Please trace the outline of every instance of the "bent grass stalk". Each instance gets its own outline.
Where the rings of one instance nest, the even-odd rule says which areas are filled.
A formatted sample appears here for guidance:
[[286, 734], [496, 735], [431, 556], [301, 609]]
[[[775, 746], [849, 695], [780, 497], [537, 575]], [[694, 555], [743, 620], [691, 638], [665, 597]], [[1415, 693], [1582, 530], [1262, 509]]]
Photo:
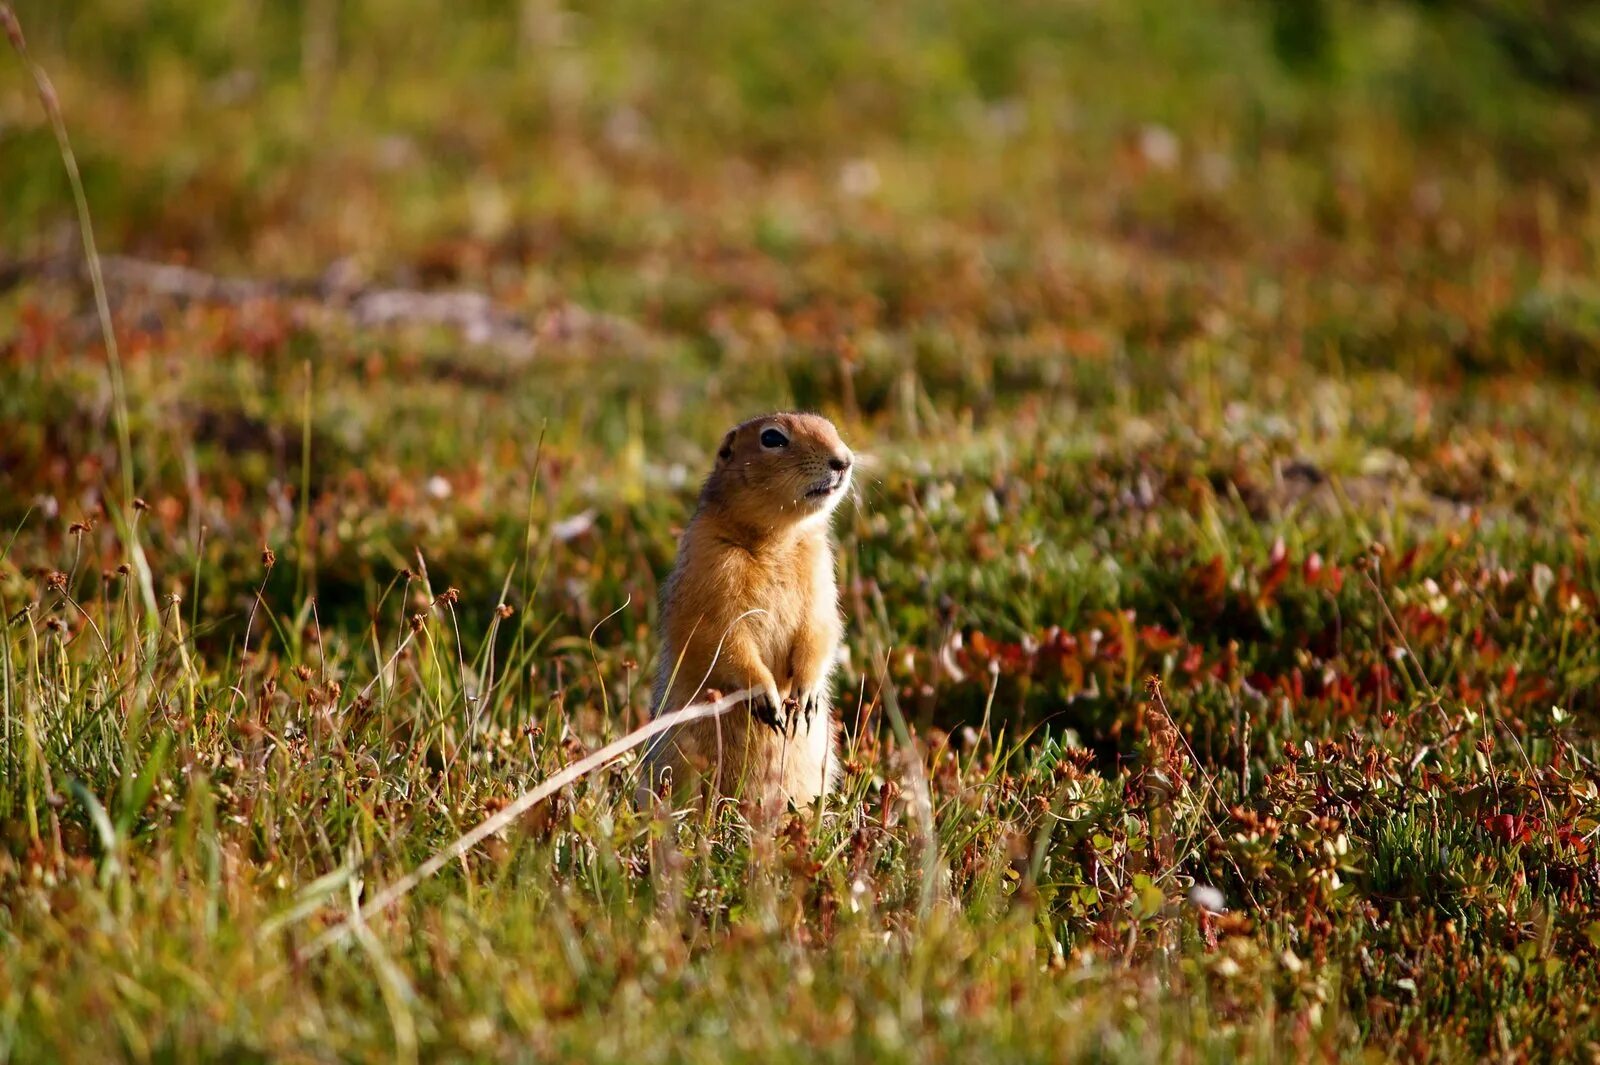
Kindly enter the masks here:
[[[607, 765], [651, 738], [674, 727], [702, 719], [718, 717], [743, 703], [756, 690], [747, 688], [728, 694], [713, 702], [699, 703], [657, 718], [567, 767], [537, 787], [523, 794], [377, 894], [352, 915], [352, 919], [326, 930], [300, 953], [300, 960], [312, 959], [357, 932], [363, 922], [397, 902], [421, 883], [486, 839], [503, 830], [519, 817], [566, 786]], [[275, 931], [281, 924], [271, 926]]]

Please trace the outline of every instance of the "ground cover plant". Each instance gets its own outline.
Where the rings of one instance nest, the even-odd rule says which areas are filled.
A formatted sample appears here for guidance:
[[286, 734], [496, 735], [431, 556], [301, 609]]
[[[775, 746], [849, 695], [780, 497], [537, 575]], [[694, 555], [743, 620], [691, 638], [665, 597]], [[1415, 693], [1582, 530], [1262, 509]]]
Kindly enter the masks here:
[[[0, 1060], [42, 1060], [1464, 1060], [1592, 1056], [1600, 1042], [1600, 640], [1599, 141], [1582, 61], [1584, 17], [1482, 4], [841, 3], [802, 5], [307, 0], [301, 4], [17, 3], [0, 101]], [[458, 854], [452, 843], [646, 720], [659, 585], [721, 430], [756, 411], [794, 404], [827, 412], [869, 466], [836, 522], [849, 655], [839, 674], [846, 777], [838, 796], [757, 833], [734, 807], [678, 814], [633, 806], [637, 751], [585, 775]], [[114, 346], [107, 345], [57, 117], [95, 230]]]

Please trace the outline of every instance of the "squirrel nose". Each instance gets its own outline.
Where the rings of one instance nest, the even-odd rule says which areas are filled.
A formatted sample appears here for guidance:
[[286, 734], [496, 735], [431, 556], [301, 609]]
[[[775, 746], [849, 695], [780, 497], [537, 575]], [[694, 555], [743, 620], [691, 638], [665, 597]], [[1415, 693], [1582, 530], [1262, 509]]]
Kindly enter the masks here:
[[848, 469], [851, 465], [851, 458], [847, 455], [834, 455], [829, 459], [828, 464], [829, 468], [835, 472], [842, 472]]

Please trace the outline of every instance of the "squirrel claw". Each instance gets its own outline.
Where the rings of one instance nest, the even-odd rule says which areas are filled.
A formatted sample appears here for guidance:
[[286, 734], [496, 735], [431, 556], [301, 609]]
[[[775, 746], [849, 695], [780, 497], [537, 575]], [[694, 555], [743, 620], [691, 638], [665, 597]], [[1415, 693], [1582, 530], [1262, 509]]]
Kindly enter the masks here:
[[752, 715], [756, 720], [784, 736], [792, 736], [798, 723], [799, 702], [795, 697], [779, 698], [776, 702], [772, 693], [759, 693], [751, 696], [749, 704]]
[[777, 730], [781, 731], [780, 715], [780, 708], [774, 704], [770, 695], [764, 692], [750, 695], [748, 704], [752, 717], [759, 722]]
[[808, 728], [816, 716], [818, 709], [824, 705], [823, 696], [820, 691], [812, 690], [805, 695], [802, 705], [802, 711]]

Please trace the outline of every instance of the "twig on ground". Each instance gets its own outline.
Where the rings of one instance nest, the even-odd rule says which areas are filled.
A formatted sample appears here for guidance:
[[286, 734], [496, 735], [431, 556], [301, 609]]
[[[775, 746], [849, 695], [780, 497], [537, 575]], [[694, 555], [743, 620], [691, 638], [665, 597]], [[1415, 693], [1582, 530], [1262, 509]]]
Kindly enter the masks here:
[[[643, 335], [638, 325], [617, 315], [595, 312], [569, 301], [545, 308], [531, 318], [499, 306], [488, 294], [467, 289], [431, 290], [365, 285], [337, 262], [315, 280], [222, 276], [188, 266], [109, 254], [99, 259], [104, 283], [124, 295], [131, 293], [181, 303], [237, 305], [263, 300], [296, 300], [359, 328], [445, 327], [456, 331], [468, 344], [492, 349], [512, 358], [531, 358], [543, 343], [580, 340], [636, 346]], [[80, 280], [82, 272], [78, 257], [61, 254], [0, 263], [0, 293], [36, 278]]]

